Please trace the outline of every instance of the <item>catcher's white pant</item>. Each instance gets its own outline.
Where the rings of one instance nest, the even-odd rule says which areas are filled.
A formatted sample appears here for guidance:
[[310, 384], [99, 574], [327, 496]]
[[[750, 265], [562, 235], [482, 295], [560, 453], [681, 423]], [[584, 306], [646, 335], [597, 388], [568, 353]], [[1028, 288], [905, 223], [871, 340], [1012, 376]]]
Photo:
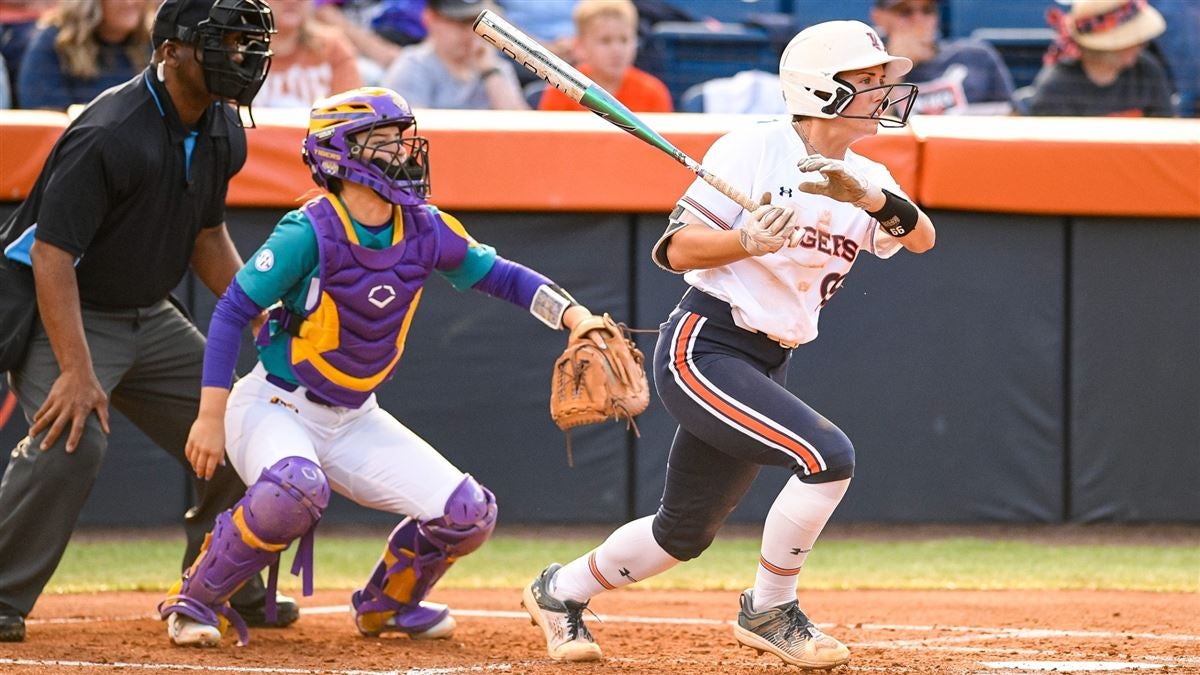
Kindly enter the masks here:
[[464, 474], [424, 441], [378, 405], [374, 395], [358, 409], [325, 406], [306, 399], [304, 386], [290, 392], [267, 381], [265, 369], [259, 363], [252, 372], [235, 384], [230, 395], [225, 419], [227, 456], [247, 486], [257, 481], [263, 469], [288, 456], [304, 457], [323, 467], [334, 490], [363, 506], [425, 520], [442, 516], [449, 496], [462, 480]]

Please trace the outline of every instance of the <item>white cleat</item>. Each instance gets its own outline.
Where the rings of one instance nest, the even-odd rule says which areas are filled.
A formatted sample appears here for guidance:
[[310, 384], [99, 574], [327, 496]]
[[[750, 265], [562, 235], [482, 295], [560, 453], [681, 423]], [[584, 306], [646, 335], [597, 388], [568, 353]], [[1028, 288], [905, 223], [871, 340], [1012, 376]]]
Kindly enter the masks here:
[[548, 654], [554, 660], [579, 662], [584, 661], [597, 661], [602, 659], [602, 651], [583, 621], [582, 614], [588, 603], [558, 600], [548, 593], [547, 584], [561, 566], [553, 563], [543, 571], [523, 592], [522, 605], [531, 618], [531, 623], [540, 627], [546, 639]]
[[218, 645], [221, 638], [221, 633], [218, 627], [198, 622], [180, 613], [173, 613], [168, 617], [167, 624], [168, 634], [172, 643], [178, 646], [213, 647]]
[[733, 630], [735, 638], [740, 644], [756, 650], [760, 656], [764, 651], [775, 655], [787, 663], [807, 669], [830, 669], [848, 663], [851, 653], [841, 642], [817, 629], [794, 601], [759, 612], [752, 611], [753, 591], [749, 588], [740, 596], [741, 610]]

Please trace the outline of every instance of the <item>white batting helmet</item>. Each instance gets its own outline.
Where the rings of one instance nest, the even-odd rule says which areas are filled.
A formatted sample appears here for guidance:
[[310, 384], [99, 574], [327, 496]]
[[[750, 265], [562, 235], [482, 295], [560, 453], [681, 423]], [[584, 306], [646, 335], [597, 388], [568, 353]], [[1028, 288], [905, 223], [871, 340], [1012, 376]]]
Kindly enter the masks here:
[[[857, 92], [851, 84], [837, 78], [838, 73], [883, 65], [887, 82], [895, 83], [912, 68], [912, 61], [905, 57], [889, 55], [877, 33], [870, 26], [858, 21], [830, 21], [811, 26], [798, 33], [788, 44], [781, 57], [780, 76], [786, 107], [791, 114], [822, 118], [833, 118], [838, 116]], [[915, 95], [915, 86], [889, 84], [882, 87], [893, 88], [899, 86], [911, 89], [903, 100], [908, 101]], [[888, 99], [887, 105], [897, 102]], [[907, 108], [902, 115], [907, 119]]]

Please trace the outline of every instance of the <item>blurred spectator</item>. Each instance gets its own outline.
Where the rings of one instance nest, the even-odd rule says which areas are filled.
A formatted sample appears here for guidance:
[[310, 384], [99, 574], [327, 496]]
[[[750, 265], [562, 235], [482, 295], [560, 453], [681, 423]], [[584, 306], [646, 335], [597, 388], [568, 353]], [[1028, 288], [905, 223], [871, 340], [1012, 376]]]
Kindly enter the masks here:
[[1170, 86], [1165, 71], [1157, 61], [1143, 52], [1147, 42], [1162, 34], [1165, 29], [1165, 19], [1145, 0], [1076, 0], [1066, 14], [1055, 8], [1047, 16], [1060, 33], [1060, 38], [1047, 54], [1047, 64], [1035, 79], [1028, 112], [1034, 115], [1100, 116], [1172, 116], [1174, 112], [1170, 97]]
[[40, 24], [43, 28], [31, 41], [22, 61], [16, 86], [21, 107], [64, 110], [72, 104], [87, 103], [108, 88], [124, 83], [142, 71], [150, 61], [150, 18], [153, 7], [145, 0], [70, 0], [61, 3], [45, 15]]
[[498, 0], [504, 17], [515, 26], [538, 41], [557, 55], [567, 60], [571, 60], [573, 43], [576, 32], [573, 14], [579, 0]]
[[428, 0], [423, 16], [428, 34], [423, 42], [403, 48], [401, 55], [390, 66], [380, 82], [381, 86], [397, 91], [415, 108], [482, 109], [528, 109], [511, 62], [473, 32], [472, 24], [479, 13], [486, 9], [497, 10], [491, 0]]
[[5, 60], [2, 54], [0, 54], [0, 109], [8, 109], [12, 107], [11, 89]]
[[14, 89], [18, 79], [20, 63], [28, 46], [29, 41], [36, 31], [36, 23], [44, 13], [55, 6], [57, 0], [0, 0], [0, 52], [5, 64], [7, 80], [10, 86], [11, 101], [14, 108], [20, 106]]
[[876, 0], [871, 12], [872, 22], [885, 41], [888, 53], [912, 59], [913, 67], [905, 81], [917, 84], [920, 90], [913, 112], [917, 114], [1008, 114], [1012, 109], [1013, 82], [1007, 67], [996, 50], [985, 42], [969, 38], [946, 40], [939, 39], [939, 0]]
[[277, 31], [271, 40], [271, 48], [274, 54], [269, 75], [254, 100], [254, 105], [266, 107], [294, 107], [309, 108], [315, 100], [340, 92], [360, 87], [362, 83], [353, 49], [337, 31], [320, 23], [313, 18], [314, 9], [313, 0], [270, 0]]
[[417, 43], [427, 37], [422, 17], [426, 0], [315, 0], [317, 19], [341, 32], [356, 50], [363, 79], [370, 84], [377, 84], [388, 66], [399, 56], [402, 46]]
[[[637, 50], [638, 11], [630, 0], [581, 0], [575, 9], [573, 17], [576, 29], [575, 48], [579, 70], [633, 111], [638, 112], [672, 112], [673, 108], [670, 94], [664, 83], [655, 77], [633, 66]], [[546, 88], [539, 105], [539, 110], [584, 110], [555, 88]]]
[[1165, 32], [1153, 42], [1159, 49], [1179, 96], [1177, 108], [1180, 114], [1190, 117], [1200, 116], [1200, 0], [1154, 0], [1155, 7], [1162, 14], [1167, 25]]

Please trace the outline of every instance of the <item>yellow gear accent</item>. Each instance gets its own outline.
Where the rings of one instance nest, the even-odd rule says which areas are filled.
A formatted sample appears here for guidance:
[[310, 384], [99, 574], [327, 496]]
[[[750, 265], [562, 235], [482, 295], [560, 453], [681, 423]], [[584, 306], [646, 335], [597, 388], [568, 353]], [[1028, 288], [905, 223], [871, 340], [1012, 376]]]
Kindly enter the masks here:
[[[337, 348], [337, 312], [331, 297], [323, 292], [321, 303], [302, 325], [300, 337], [291, 341], [291, 363], [294, 365], [308, 360], [323, 377], [333, 383], [350, 390], [363, 392], [374, 390], [391, 373], [403, 352], [408, 332], [423, 293], [423, 287], [414, 296], [396, 339], [396, 353], [389, 363], [375, 375], [368, 377], [354, 377], [342, 372], [325, 360], [321, 354]], [[326, 321], [332, 321], [332, 328], [326, 325]]]
[[290, 542], [282, 544], [270, 544], [261, 540], [250, 528], [245, 521], [244, 511], [244, 507], [240, 506], [234, 512], [232, 516], [232, 522], [238, 530], [243, 542], [252, 548], [272, 552], [278, 552], [286, 549]]

